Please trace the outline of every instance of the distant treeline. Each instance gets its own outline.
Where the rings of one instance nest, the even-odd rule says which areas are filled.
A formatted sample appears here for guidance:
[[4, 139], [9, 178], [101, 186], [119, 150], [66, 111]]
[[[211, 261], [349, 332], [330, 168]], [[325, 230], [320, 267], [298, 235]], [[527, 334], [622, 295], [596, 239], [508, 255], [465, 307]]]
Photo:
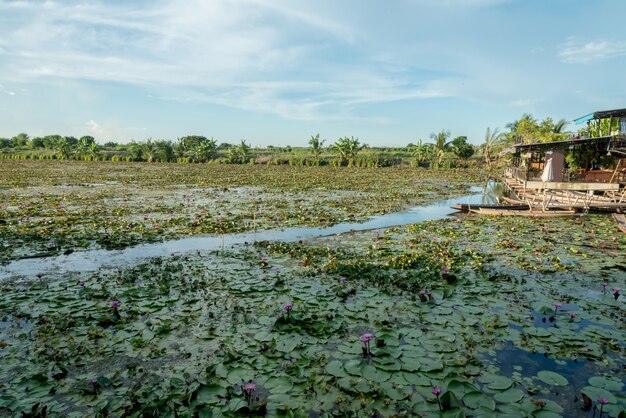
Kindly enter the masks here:
[[320, 139], [319, 134], [310, 137], [307, 147], [278, 147], [252, 148], [245, 140], [232, 144], [197, 135], [184, 136], [174, 141], [165, 139], [158, 140], [132, 141], [126, 145], [110, 141], [99, 145], [92, 136], [74, 137], [70, 136], [50, 135], [42, 137], [30, 137], [25, 132], [10, 138], [0, 138], [0, 159], [53, 159], [93, 161], [152, 162], [256, 164], [311, 166], [318, 165], [353, 166], [389, 166], [403, 164], [434, 168], [450, 168], [474, 166], [481, 163], [489, 167], [503, 162], [503, 157], [516, 138], [526, 143], [533, 141], [546, 142], [565, 139], [568, 135], [562, 132], [567, 123], [563, 120], [555, 122], [550, 118], [540, 121], [525, 113], [520, 119], [507, 125], [508, 132], [487, 128], [483, 145], [475, 146], [469, 143], [466, 136], [458, 136], [452, 139], [449, 131], [445, 130], [430, 134], [430, 142], [419, 140], [404, 147], [389, 148], [369, 147], [353, 137], [343, 137], [327, 145], [327, 140]]
[[326, 141], [319, 138], [319, 134], [311, 137], [308, 142], [309, 147], [277, 147], [253, 148], [243, 139], [238, 144], [218, 143], [215, 139], [196, 135], [184, 136], [175, 141], [149, 139], [143, 142], [133, 141], [127, 144], [109, 142], [99, 145], [91, 135], [79, 138], [56, 135], [30, 138], [25, 132], [10, 138], [0, 138], [0, 158], [19, 159], [48, 159], [94, 161], [149, 162], [205, 163], [220, 164], [257, 164], [280, 165], [313, 166], [319, 165], [380, 167], [407, 164], [445, 168], [475, 166], [476, 162], [469, 159], [474, 153], [474, 147], [467, 143], [466, 137], [458, 137], [437, 154], [435, 144], [409, 144], [405, 147], [373, 148], [361, 143], [358, 138], [350, 137], [340, 138], [328, 147], [324, 146]]

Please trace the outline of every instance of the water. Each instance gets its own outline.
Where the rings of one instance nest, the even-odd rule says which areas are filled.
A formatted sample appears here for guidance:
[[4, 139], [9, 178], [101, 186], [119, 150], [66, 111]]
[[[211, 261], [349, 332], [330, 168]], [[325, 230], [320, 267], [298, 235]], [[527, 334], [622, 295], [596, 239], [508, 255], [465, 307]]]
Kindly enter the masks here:
[[114, 268], [138, 263], [152, 257], [163, 257], [193, 251], [216, 250], [253, 242], [267, 240], [291, 242], [308, 240], [318, 237], [347, 233], [353, 231], [361, 231], [379, 229], [431, 220], [443, 219], [453, 212], [450, 207], [457, 203], [467, 203], [474, 204], [494, 202], [493, 194], [489, 192], [491, 182], [484, 187], [470, 187], [472, 194], [435, 202], [427, 206], [414, 207], [406, 211], [371, 217], [368, 221], [361, 223], [345, 223], [323, 228], [302, 227], [237, 234], [230, 234], [206, 236], [198, 236], [155, 243], [143, 244], [119, 250], [107, 250], [101, 249], [75, 252], [71, 254], [35, 259], [16, 260], [0, 267], [0, 281], [12, 278], [34, 277], [38, 275], [44, 275], [96, 271], [101, 268]]

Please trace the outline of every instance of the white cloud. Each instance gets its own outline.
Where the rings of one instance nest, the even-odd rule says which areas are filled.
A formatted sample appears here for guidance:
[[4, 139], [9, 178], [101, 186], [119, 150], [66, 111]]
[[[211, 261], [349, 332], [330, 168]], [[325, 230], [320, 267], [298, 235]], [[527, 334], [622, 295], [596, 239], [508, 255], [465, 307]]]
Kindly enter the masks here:
[[508, 105], [512, 107], [527, 108], [533, 104], [537, 102], [537, 100], [531, 99], [518, 99], [510, 102]]
[[[93, 119], [86, 122], [87, 131], [90, 135], [99, 140], [106, 141], [112, 140], [117, 141], [128, 138], [139, 138], [143, 139], [146, 129], [147, 128], [122, 127], [115, 123], [99, 123]], [[84, 132], [84, 127], [80, 127], [77, 131]]]
[[[356, 45], [363, 30], [324, 12], [323, 7], [299, 6], [284, 0], [165, 0], [151, 3], [149, 10], [130, 3], [97, 2], [70, 4], [50, 1], [45, 3], [5, 2], [0, 1], [0, 9], [20, 15], [14, 24], [0, 28], [4, 58], [0, 71], [9, 79], [22, 82], [63, 78], [96, 81], [110, 81], [145, 87], [152, 96], [208, 102], [241, 109], [272, 113], [289, 118], [307, 120], [321, 118], [350, 117], [350, 108], [362, 104], [441, 97], [450, 93], [428, 81], [420, 82], [401, 77], [397, 70], [390, 72], [378, 61]], [[337, 50], [346, 46], [355, 59], [345, 60]], [[495, 0], [467, 0], [472, 5], [491, 3]]]
[[622, 56], [626, 56], [626, 41], [616, 41], [600, 40], [596, 41], [582, 42], [571, 39], [561, 46], [558, 55], [562, 62], [566, 63], [585, 64], [593, 62]]
[[15, 96], [16, 93], [14, 91], [6, 90], [2, 84], [0, 84], [0, 92], [11, 96]]

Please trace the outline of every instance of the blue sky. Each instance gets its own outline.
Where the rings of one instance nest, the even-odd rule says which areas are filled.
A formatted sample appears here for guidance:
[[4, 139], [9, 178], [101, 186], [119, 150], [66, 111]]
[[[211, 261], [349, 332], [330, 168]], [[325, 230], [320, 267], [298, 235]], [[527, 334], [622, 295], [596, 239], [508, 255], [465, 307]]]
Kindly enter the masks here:
[[95, 137], [99, 142], [175, 138], [189, 134], [205, 135], [227, 143], [244, 139], [253, 145], [305, 145], [310, 136], [317, 133], [331, 142], [342, 136], [355, 136], [371, 146], [405, 145], [445, 128], [454, 136], [466, 134], [472, 143], [482, 143], [486, 127], [501, 127], [528, 112], [539, 118], [572, 119], [597, 110], [626, 107], [626, 24], [626, 0], [323, 0], [311, 1], [277, 0], [15, 1], [0, 0], [0, 136], [9, 137], [23, 131], [32, 136], [54, 134]]

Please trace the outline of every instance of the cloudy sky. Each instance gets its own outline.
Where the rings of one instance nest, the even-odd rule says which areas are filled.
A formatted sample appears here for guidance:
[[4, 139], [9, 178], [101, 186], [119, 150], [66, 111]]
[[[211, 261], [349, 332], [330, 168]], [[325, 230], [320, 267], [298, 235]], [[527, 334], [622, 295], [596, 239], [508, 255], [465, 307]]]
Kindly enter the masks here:
[[445, 128], [454, 136], [467, 135], [472, 143], [482, 143], [486, 127], [501, 127], [529, 112], [535, 116], [572, 119], [597, 110], [626, 107], [626, 0], [276, 0], [14, 1], [0, 0], [0, 137], [9, 137], [25, 131], [30, 135], [94, 135], [99, 142], [173, 138], [194, 133], [229, 142], [245, 139], [253, 145], [303, 145], [316, 132], [331, 142], [342, 136], [354, 136], [371, 145], [405, 145]]

